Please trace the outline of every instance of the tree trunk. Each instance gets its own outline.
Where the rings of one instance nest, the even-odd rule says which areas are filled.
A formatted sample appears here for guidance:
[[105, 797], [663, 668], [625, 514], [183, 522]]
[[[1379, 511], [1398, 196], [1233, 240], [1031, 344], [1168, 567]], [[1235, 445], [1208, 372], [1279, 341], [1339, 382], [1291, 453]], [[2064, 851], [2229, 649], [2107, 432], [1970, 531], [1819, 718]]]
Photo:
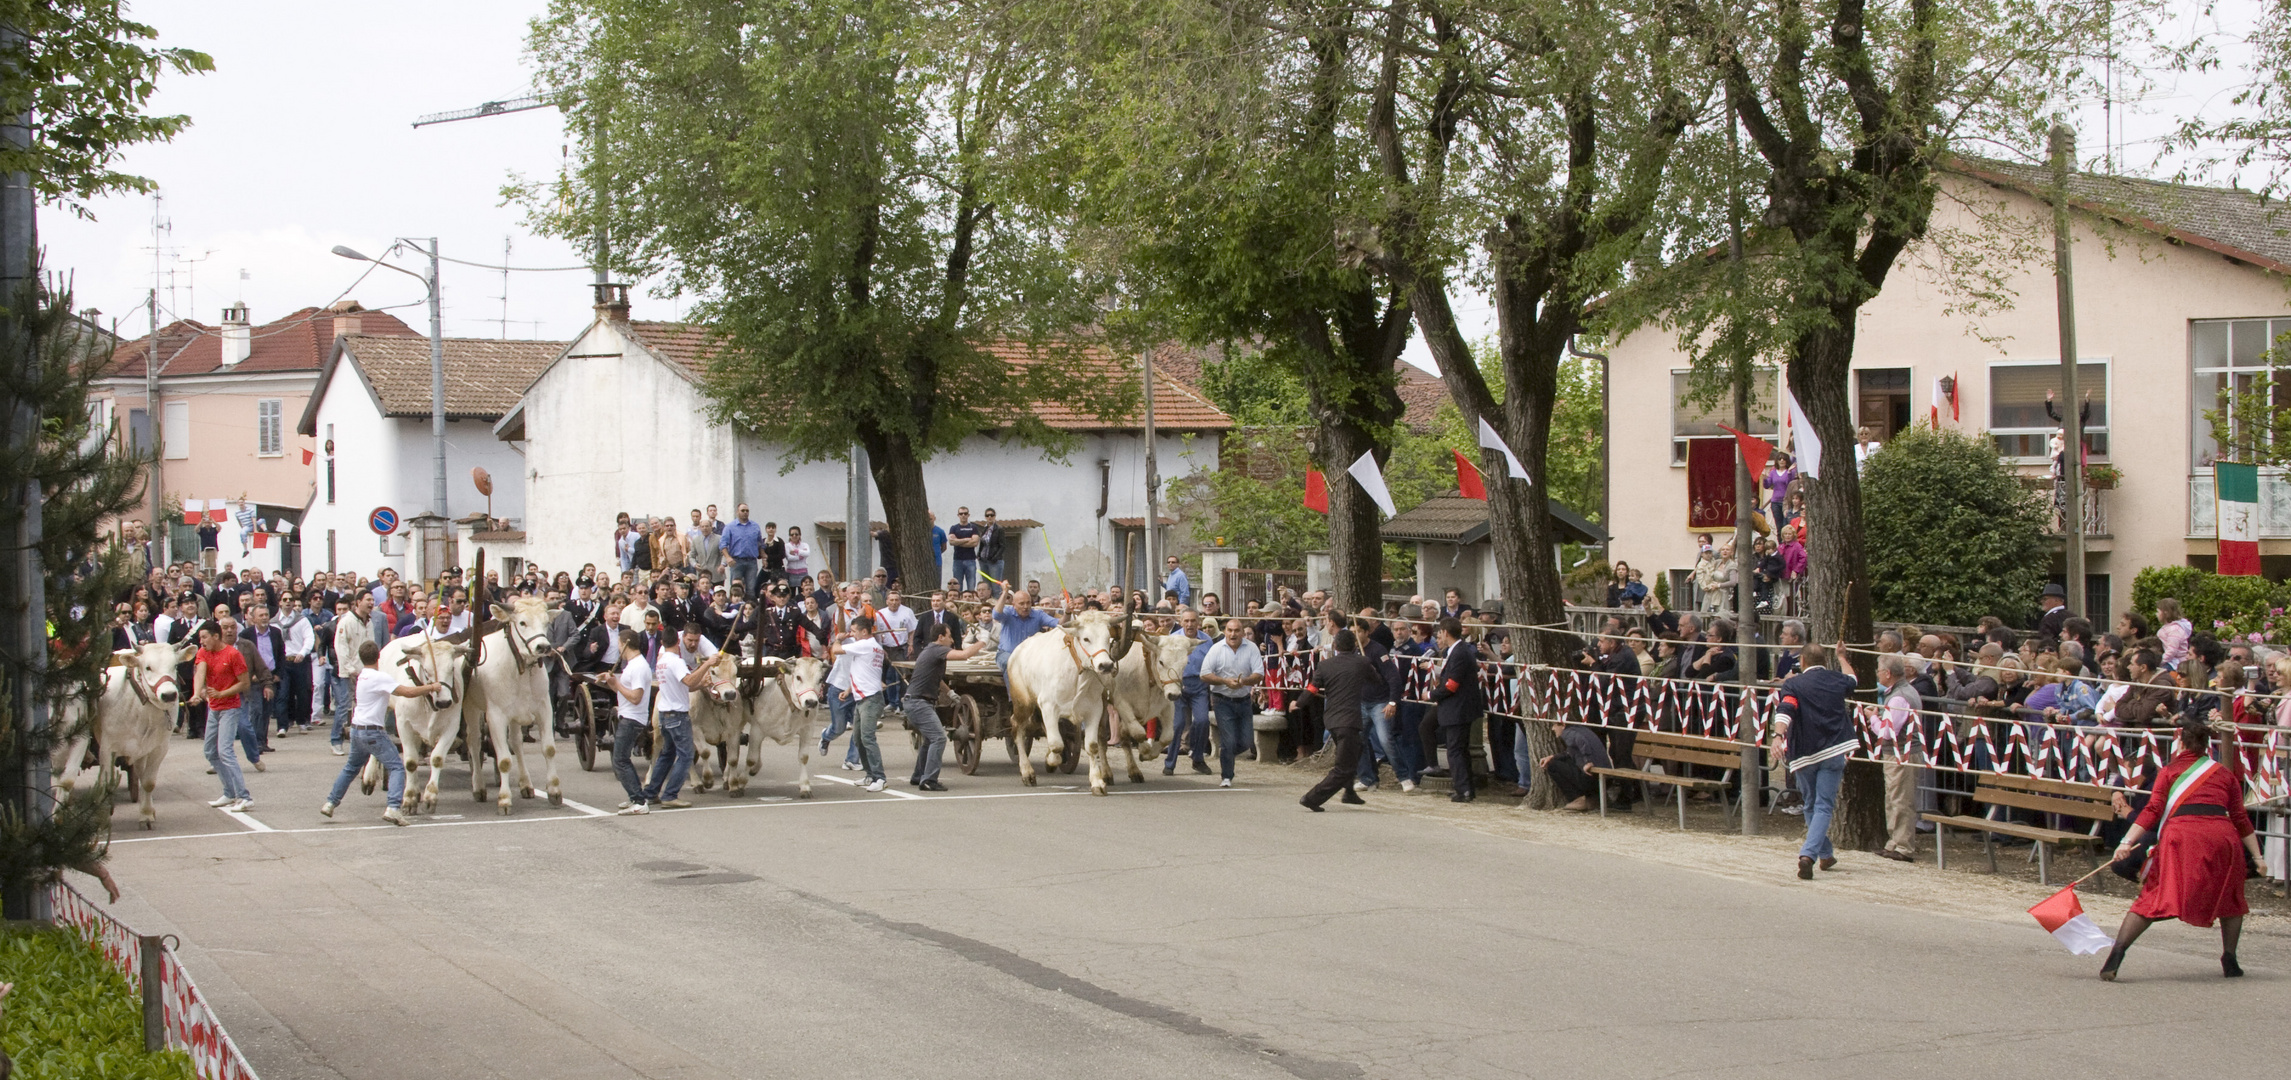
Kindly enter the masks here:
[[[1813, 641], [1865, 648], [1873, 641], [1868, 576], [1862, 536], [1862, 512], [1849, 387], [1854, 340], [1854, 310], [1836, 314], [1835, 325], [1800, 337], [1787, 369], [1790, 384], [1822, 444], [1819, 478], [1805, 480], [1809, 542], [1806, 588], [1809, 636]], [[1875, 767], [1857, 764], [1848, 767], [1831, 833], [1834, 844], [1856, 850], [1872, 849], [1884, 841], [1882, 773]], [[1850, 657], [1857, 676], [1866, 688], [1875, 681], [1872, 660], [1865, 654]]]
[[[1357, 423], [1323, 420], [1315, 434], [1316, 463], [1328, 479], [1329, 499], [1328, 527], [1331, 562], [1330, 596], [1338, 611], [1353, 612], [1365, 606], [1380, 606], [1383, 563], [1380, 510], [1364, 490], [1345, 471], [1362, 453], [1380, 449]], [[1389, 457], [1388, 449], [1378, 454], [1379, 460]]]
[[[862, 431], [861, 442], [867, 448], [869, 468], [893, 543], [902, 587], [911, 595], [925, 595], [937, 585], [931, 541], [927, 492], [921, 463], [907, 439]], [[873, 542], [871, 537], [847, 538], [847, 542]]]

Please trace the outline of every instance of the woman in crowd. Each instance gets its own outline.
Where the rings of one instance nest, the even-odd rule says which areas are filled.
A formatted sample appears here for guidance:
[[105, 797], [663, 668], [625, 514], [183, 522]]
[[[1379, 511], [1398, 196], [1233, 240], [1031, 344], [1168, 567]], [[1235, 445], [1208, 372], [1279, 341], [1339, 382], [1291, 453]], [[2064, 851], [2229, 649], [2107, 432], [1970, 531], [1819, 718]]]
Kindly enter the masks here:
[[2154, 921], [2176, 918], [2198, 928], [2219, 924], [2222, 944], [2221, 967], [2226, 978], [2243, 975], [2236, 955], [2243, 918], [2248, 910], [2244, 884], [2247, 865], [2256, 865], [2261, 853], [2244, 805], [2244, 783], [2237, 754], [2223, 766], [2207, 754], [2214, 731], [2209, 724], [2183, 718], [2178, 728], [2178, 750], [2157, 775], [2145, 803], [2115, 854], [2116, 863], [2129, 864], [2145, 839], [2155, 839], [2144, 870], [2139, 898], [2126, 914], [2100, 976], [2114, 982], [2126, 952]]
[[2156, 636], [2163, 646], [2163, 669], [2175, 672], [2191, 656], [2192, 622], [2183, 615], [2180, 602], [2176, 598], [2166, 597], [2158, 600], [2156, 607], [2158, 622]]
[[1780, 451], [1775, 451], [1761, 477], [1761, 483], [1771, 522], [1778, 526], [1782, 519], [1786, 501], [1797, 475], [1790, 455]]
[[1618, 560], [1614, 563], [1612, 578], [1606, 591], [1606, 606], [1612, 608], [1639, 607], [1648, 597], [1646, 586], [1633, 578], [1633, 570], [1627, 562]]
[[785, 553], [784, 572], [791, 581], [811, 575], [809, 560], [813, 552], [812, 547], [803, 540], [803, 533], [801, 527], [791, 525], [787, 531], [784, 547]]

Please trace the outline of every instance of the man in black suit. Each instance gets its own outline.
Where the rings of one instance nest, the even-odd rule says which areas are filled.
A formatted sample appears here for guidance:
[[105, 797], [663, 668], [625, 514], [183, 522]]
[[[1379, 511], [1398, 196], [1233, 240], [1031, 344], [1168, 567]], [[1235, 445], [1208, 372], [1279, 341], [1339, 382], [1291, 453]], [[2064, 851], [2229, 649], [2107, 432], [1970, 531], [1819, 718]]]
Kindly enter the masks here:
[[1463, 640], [1460, 620], [1449, 615], [1437, 623], [1435, 642], [1447, 659], [1434, 678], [1430, 696], [1437, 706], [1437, 720], [1447, 751], [1447, 762], [1451, 774], [1452, 802], [1471, 802], [1477, 797], [1472, 785], [1469, 741], [1472, 723], [1485, 713], [1485, 701], [1479, 678], [1477, 647]]
[[913, 651], [917, 653], [935, 639], [937, 628], [942, 625], [949, 627], [951, 640], [958, 643], [962, 641], [964, 630], [960, 617], [947, 607], [947, 596], [944, 589], [932, 589], [929, 595], [929, 608], [917, 614], [917, 626], [911, 640], [915, 643]]

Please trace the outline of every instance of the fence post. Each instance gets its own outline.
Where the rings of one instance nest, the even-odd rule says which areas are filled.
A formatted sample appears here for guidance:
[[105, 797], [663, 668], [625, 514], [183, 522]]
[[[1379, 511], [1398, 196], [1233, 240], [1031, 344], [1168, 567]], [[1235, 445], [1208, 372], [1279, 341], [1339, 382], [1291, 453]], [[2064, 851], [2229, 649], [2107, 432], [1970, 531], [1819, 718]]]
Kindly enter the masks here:
[[142, 1025], [145, 1052], [157, 1052], [166, 1048], [164, 1017], [162, 975], [164, 950], [163, 935], [138, 934], [142, 1008]]

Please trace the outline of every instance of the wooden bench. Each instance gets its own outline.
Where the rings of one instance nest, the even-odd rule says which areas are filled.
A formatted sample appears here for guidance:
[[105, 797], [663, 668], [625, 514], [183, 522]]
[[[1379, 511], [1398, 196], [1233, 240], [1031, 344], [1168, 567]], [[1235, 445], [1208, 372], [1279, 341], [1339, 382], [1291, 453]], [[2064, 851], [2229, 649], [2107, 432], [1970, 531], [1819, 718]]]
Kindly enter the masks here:
[[[1971, 797], [1976, 801], [1992, 806], [2017, 808], [2097, 822], [2114, 821], [2113, 790], [2095, 784], [2006, 775], [1982, 774]], [[1993, 837], [2003, 835], [2030, 840], [2035, 844], [2041, 884], [2049, 884], [2047, 845], [2096, 845], [2099, 838], [2087, 832], [2071, 832], [1982, 817], [1923, 813], [1920, 819], [1936, 826], [1937, 864], [1945, 869], [1946, 838], [1949, 827], [1982, 832], [1992, 874], [1997, 871]]]
[[[1584, 771], [1596, 778], [1612, 777], [1640, 781], [1642, 785], [1665, 784], [1676, 788], [1679, 828], [1685, 829], [1685, 801], [1688, 790], [1716, 791], [1730, 818], [1734, 807], [1725, 799], [1735, 770], [1740, 767], [1743, 744], [1719, 738], [1653, 731], [1636, 731], [1632, 756], [1679, 765], [1698, 765], [1727, 770], [1726, 777], [1714, 780], [1624, 767], [1590, 767]], [[1607, 814], [1606, 786], [1602, 782], [1598, 786], [1601, 817]]]

